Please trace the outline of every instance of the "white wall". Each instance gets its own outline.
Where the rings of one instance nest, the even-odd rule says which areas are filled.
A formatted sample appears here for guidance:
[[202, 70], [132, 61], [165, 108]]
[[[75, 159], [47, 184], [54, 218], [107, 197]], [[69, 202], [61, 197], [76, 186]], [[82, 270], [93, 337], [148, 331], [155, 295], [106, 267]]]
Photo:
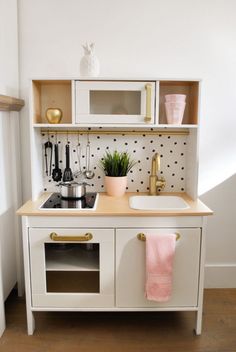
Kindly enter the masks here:
[[[4, 315], [3, 298], [5, 299], [15, 285], [17, 280], [16, 256], [15, 235], [16, 237], [17, 222], [15, 213], [16, 209], [16, 200], [19, 194], [16, 188], [16, 183], [17, 175], [13, 163], [15, 159], [15, 155], [13, 146], [18, 142], [17, 149], [19, 151], [19, 140], [17, 139], [19, 134], [19, 128], [18, 113], [0, 112], [0, 205], [0, 336], [4, 328]], [[0, 94], [14, 96], [18, 97], [18, 39], [17, 16], [17, 0], [0, 0]]]
[[[89, 0], [85, 1], [79, 0], [19, 0], [20, 28], [20, 57], [21, 87], [24, 98], [28, 99], [29, 78], [38, 77], [79, 76], [79, 62], [82, 55], [81, 43], [93, 40], [96, 44], [96, 51], [100, 60], [102, 76], [120, 76], [178, 78], [202, 78], [202, 112], [200, 150], [200, 174], [199, 193], [205, 194], [204, 201], [212, 205], [213, 210], [218, 208], [221, 203], [220, 195], [224, 196], [229, 208], [233, 209], [234, 203], [227, 195], [224, 182], [236, 172], [236, 139], [234, 135], [236, 128], [235, 108], [236, 94], [236, 0], [201, 0], [197, 1], [181, 0], [150, 0], [146, 1], [128, 0]], [[210, 269], [216, 272], [221, 265], [235, 275], [228, 278], [228, 284], [236, 286], [236, 256], [231, 249], [235, 244], [236, 216], [231, 217], [229, 228], [227, 212], [224, 208], [210, 220], [207, 254], [207, 263], [214, 266]], [[22, 115], [22, 132], [24, 195], [25, 200], [30, 197], [28, 113], [26, 106]], [[224, 250], [222, 255], [222, 229], [227, 225], [227, 230], [223, 244]], [[219, 277], [215, 285], [221, 285], [221, 277]], [[221, 184], [221, 190], [216, 186]], [[214, 201], [210, 202], [213, 194]], [[213, 192], [210, 196], [209, 191]]]

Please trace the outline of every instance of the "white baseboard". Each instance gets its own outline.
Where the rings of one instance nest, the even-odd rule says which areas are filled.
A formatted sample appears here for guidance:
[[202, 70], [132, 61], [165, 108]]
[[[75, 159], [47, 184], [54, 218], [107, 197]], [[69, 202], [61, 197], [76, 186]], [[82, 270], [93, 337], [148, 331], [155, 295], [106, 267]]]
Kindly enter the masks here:
[[236, 264], [206, 264], [205, 267], [205, 276], [204, 287], [207, 288], [236, 288]]

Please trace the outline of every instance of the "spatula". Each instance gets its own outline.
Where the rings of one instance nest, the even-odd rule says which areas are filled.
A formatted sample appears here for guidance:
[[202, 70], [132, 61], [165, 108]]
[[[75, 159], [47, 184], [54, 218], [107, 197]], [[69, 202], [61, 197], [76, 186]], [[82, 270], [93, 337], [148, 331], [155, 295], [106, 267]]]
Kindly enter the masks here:
[[58, 145], [57, 142], [54, 146], [54, 154], [55, 162], [55, 166], [52, 172], [52, 179], [57, 182], [61, 181], [62, 177], [62, 172], [60, 168], [59, 167], [58, 149]]
[[66, 144], [65, 151], [66, 149], [66, 167], [64, 171], [63, 178], [63, 182], [68, 182], [73, 181], [73, 175], [72, 171], [70, 167], [70, 148], [69, 144]]

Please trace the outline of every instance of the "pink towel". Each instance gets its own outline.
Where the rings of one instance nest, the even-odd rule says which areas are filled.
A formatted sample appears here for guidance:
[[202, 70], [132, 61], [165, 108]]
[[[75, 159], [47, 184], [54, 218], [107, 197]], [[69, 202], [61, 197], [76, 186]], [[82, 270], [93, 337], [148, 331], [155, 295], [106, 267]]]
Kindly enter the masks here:
[[169, 300], [171, 295], [172, 289], [172, 280], [173, 262], [175, 250], [176, 238], [176, 234], [169, 234], [155, 235], [148, 234], [146, 237], [146, 297], [148, 300], [152, 300], [160, 302], [165, 302]]

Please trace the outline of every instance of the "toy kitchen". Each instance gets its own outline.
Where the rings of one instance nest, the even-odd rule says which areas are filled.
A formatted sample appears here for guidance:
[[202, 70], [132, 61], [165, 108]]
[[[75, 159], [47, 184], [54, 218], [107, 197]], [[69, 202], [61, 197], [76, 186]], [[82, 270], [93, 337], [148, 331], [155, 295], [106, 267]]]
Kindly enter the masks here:
[[[115, 78], [79, 79], [35, 79], [31, 81], [30, 102], [31, 167], [32, 199], [24, 204], [17, 212], [22, 218], [22, 231], [28, 334], [32, 335], [35, 329], [35, 311], [156, 311], [194, 311], [196, 315], [195, 331], [198, 336], [202, 330], [202, 316], [206, 230], [206, 219], [213, 212], [198, 199], [198, 146], [200, 119], [200, 80], [174, 79], [119, 79]], [[157, 237], [170, 239], [172, 253], [171, 269], [168, 273], [168, 284], [162, 280], [171, 292], [163, 299], [150, 298], [147, 281], [149, 264], [147, 250], [152, 250], [150, 243]], [[114, 182], [120, 179], [119, 186]]]

